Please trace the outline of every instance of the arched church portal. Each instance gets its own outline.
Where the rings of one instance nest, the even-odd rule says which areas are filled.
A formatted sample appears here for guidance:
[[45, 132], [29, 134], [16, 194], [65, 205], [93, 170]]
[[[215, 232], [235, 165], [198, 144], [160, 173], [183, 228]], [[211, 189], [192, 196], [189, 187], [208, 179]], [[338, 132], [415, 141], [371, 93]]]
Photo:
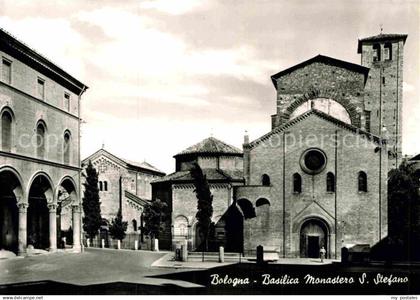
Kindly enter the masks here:
[[[300, 232], [300, 257], [309, 258], [317, 258], [321, 256], [319, 252], [322, 246], [328, 251], [329, 237], [329, 232], [327, 224], [322, 220], [318, 218], [312, 218], [307, 220], [302, 224]], [[331, 254], [327, 253], [327, 257]]]

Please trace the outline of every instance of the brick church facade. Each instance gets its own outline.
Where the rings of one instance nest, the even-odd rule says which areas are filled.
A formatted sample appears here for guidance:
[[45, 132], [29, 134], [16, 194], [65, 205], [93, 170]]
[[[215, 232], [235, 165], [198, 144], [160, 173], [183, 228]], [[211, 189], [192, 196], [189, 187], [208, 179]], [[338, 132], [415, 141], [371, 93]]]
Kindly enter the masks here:
[[127, 233], [132, 234], [141, 234], [141, 229], [143, 222], [142, 215], [144, 208], [151, 200], [151, 182], [165, 175], [166, 174], [150, 164], [146, 162], [135, 162], [118, 157], [106, 150], [102, 148], [86, 158], [82, 162], [82, 167], [85, 169], [90, 160], [98, 173], [98, 186], [101, 205], [101, 214], [103, 221], [102, 229], [106, 231], [111, 223], [112, 219], [116, 217], [119, 209], [121, 209], [123, 220], [128, 222]]
[[[243, 147], [243, 180], [237, 180], [232, 186], [232, 200], [228, 200], [224, 213], [217, 212], [216, 224], [223, 223], [228, 233], [229, 215], [238, 215], [233, 211], [238, 210], [243, 219], [230, 223], [236, 226], [236, 234], [244, 247], [238, 247], [245, 253], [255, 251], [256, 246], [262, 245], [278, 252], [280, 257], [318, 257], [322, 245], [327, 251], [327, 257], [340, 258], [340, 250], [344, 245], [361, 244], [373, 245], [387, 235], [387, 175], [389, 170], [399, 165], [401, 160], [403, 50], [407, 35], [399, 34], [382, 34], [358, 40], [357, 52], [361, 54], [361, 65], [321, 55], [314, 57], [271, 76], [277, 95], [276, 103], [277, 113], [271, 117], [272, 131], [253, 141], [245, 136]], [[196, 201], [191, 181], [178, 181], [182, 165], [177, 156], [177, 172], [153, 183], [153, 197], [168, 201], [171, 210], [172, 242], [176, 241], [181, 230], [186, 239], [193, 240], [196, 208]], [[177, 227], [188, 228], [183, 231]]]
[[252, 250], [259, 244], [276, 249], [281, 257], [318, 257], [320, 247], [326, 247], [328, 257], [339, 258], [341, 246], [355, 244], [374, 244], [387, 235], [387, 172], [401, 162], [402, 80], [403, 46], [408, 35], [394, 34], [381, 34], [358, 41], [358, 51], [361, 55], [361, 65], [351, 63], [320, 55], [276, 74], [271, 77], [277, 92], [277, 113], [272, 118], [272, 131], [252, 142], [246, 137], [243, 145], [245, 185], [235, 188], [235, 199], [244, 216], [244, 250]]

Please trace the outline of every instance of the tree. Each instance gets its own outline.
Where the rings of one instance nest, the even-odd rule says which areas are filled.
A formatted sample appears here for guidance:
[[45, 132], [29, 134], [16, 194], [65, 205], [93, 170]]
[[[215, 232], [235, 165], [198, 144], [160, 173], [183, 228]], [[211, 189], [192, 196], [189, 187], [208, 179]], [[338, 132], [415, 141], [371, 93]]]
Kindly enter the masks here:
[[163, 229], [162, 225], [165, 221], [167, 216], [166, 209], [167, 211], [167, 204], [159, 199], [157, 199], [152, 201], [145, 206], [143, 214], [144, 226], [145, 227], [141, 229], [145, 232], [144, 233], [150, 236], [152, 240], [155, 239], [159, 239], [159, 234]]
[[126, 235], [126, 231], [128, 226], [128, 222], [124, 221], [123, 222], [121, 210], [119, 208], [116, 218], [113, 219], [109, 228], [109, 232], [111, 236], [113, 239], [122, 240], [124, 239]]
[[213, 196], [210, 191], [209, 185], [205, 175], [199, 165], [196, 162], [193, 167], [190, 171], [193, 181], [195, 187], [194, 191], [198, 200], [197, 205], [197, 209], [196, 218], [199, 224], [197, 224], [201, 241], [204, 242], [204, 248], [206, 252], [208, 249], [208, 242], [210, 227], [212, 222], [211, 217], [212, 219], [213, 209], [212, 204], [213, 200]]
[[84, 196], [82, 202], [83, 210], [84, 214], [83, 221], [83, 229], [87, 234], [90, 239], [94, 238], [96, 236], [101, 225], [102, 220], [100, 206], [100, 202], [98, 184], [98, 175], [95, 169], [90, 160], [86, 169], [86, 174], [82, 174], [85, 178], [85, 182], [83, 184], [84, 188]]

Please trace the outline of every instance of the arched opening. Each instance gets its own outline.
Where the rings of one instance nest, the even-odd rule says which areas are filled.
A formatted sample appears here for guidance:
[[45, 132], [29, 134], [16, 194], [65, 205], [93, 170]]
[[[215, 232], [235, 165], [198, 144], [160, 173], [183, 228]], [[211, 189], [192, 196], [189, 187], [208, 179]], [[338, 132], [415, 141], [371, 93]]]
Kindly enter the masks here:
[[332, 172], [328, 172], [326, 178], [326, 188], [327, 192], [335, 192], [335, 177], [333, 173]]
[[349, 113], [345, 107], [341, 104], [333, 99], [325, 98], [316, 98], [304, 102], [294, 109], [290, 116], [290, 120], [291, 120], [297, 117], [314, 108], [315, 109], [323, 112], [334, 117], [335, 118], [340, 120], [346, 123], [351, 124], [351, 118]]
[[385, 43], [384, 48], [384, 60], [392, 60], [392, 44], [390, 43]]
[[107, 181], [104, 181], [103, 183], [103, 187], [104, 191], [108, 191], [108, 185]]
[[137, 231], [138, 230], [137, 221], [138, 220], [133, 219], [132, 222], [133, 231]]
[[250, 201], [246, 199], [239, 199], [237, 202], [237, 203], [241, 210], [245, 219], [250, 219], [256, 217], [255, 209]]
[[374, 44], [373, 47], [373, 60], [374, 62], [381, 61], [381, 53], [380, 44]]
[[58, 189], [57, 202], [57, 238], [61, 247], [65, 247], [67, 245], [73, 245], [73, 221], [72, 217], [73, 211], [72, 204], [77, 203], [77, 198], [75, 182], [67, 177], [63, 179]]
[[177, 216], [174, 221], [174, 237], [177, 238], [187, 238], [188, 236], [188, 219], [184, 216]]
[[1, 135], [2, 141], [1, 139], [2, 146], [2, 150], [8, 152], [12, 151], [11, 150], [12, 144], [12, 121], [13, 119], [11, 113], [6, 110], [2, 112], [1, 119], [1, 129], [2, 137]]
[[358, 174], [358, 191], [361, 192], [367, 192], [367, 175], [364, 171], [360, 171]]
[[99, 186], [99, 191], [103, 191], [103, 182], [101, 181], [98, 182]]
[[22, 188], [18, 179], [11, 171], [7, 170], [0, 172], [0, 248], [18, 253], [18, 214], [17, 197], [20, 197]]
[[267, 174], [263, 174], [261, 178], [262, 184], [264, 186], [270, 186], [271, 182], [270, 184], [270, 178]]
[[[300, 232], [300, 257], [312, 258], [316, 258], [320, 257], [320, 250], [323, 246], [327, 251], [329, 242], [328, 237], [329, 231], [327, 226], [325, 222], [318, 218], [312, 218], [307, 220], [302, 224]], [[327, 252], [327, 258], [331, 254]]]
[[36, 138], [37, 156], [40, 158], [44, 158], [45, 152], [45, 141], [46, 127], [44, 123], [42, 122], [38, 122], [36, 129]]
[[270, 203], [267, 199], [263, 198], [259, 198], [256, 202], [256, 207], [260, 207], [261, 206], [266, 205], [270, 206]]
[[49, 248], [49, 210], [47, 205], [49, 201], [52, 201], [52, 188], [49, 180], [44, 175], [40, 174], [33, 179], [29, 192], [28, 202], [29, 204], [27, 214], [27, 228], [28, 226], [27, 242], [28, 246], [31, 245], [35, 248], [40, 249], [45, 249]]
[[71, 137], [69, 132], [65, 132], [64, 136], [63, 153], [63, 160], [64, 164], [69, 164], [70, 162], [70, 144], [71, 146], [70, 139]]
[[295, 173], [293, 175], [293, 192], [296, 193], [301, 193], [302, 191], [302, 179], [300, 175], [301, 174]]

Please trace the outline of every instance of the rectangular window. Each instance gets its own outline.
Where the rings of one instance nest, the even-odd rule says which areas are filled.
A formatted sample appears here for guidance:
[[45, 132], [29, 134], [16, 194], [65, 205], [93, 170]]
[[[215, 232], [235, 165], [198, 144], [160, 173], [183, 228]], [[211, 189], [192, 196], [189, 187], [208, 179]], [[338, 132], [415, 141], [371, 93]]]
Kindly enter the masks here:
[[385, 85], [385, 77], [382, 77], [382, 84]]
[[43, 99], [44, 101], [45, 93], [45, 81], [43, 79], [39, 78], [38, 77], [37, 84], [37, 88], [38, 98]]
[[11, 63], [10, 61], [3, 58], [2, 61], [2, 81], [8, 84], [11, 84]]
[[70, 94], [69, 94], [65, 92], [64, 95], [64, 109], [68, 111], [70, 111], [70, 103], [71, 105], [70, 98]]

